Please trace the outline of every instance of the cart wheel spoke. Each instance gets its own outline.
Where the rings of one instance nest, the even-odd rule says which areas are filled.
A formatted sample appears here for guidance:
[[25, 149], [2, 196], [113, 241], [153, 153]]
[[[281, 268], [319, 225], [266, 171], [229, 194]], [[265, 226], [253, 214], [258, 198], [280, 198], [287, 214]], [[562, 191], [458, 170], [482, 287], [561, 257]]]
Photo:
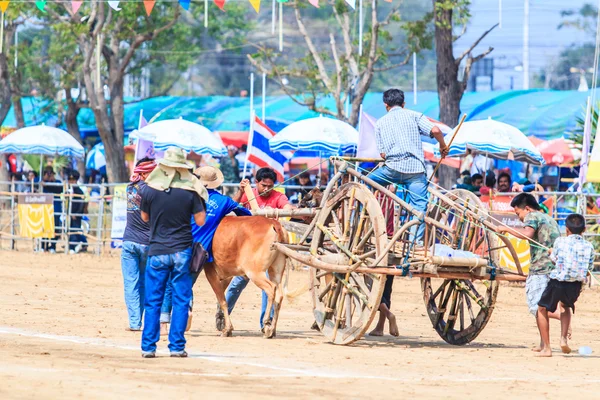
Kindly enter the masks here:
[[[323, 256], [323, 252], [318, 249], [325, 247], [324, 243], [329, 241], [327, 248], [331, 253], [327, 255], [328, 262], [347, 267], [355, 263], [358, 256], [369, 252], [365, 262], [370, 258], [376, 259], [387, 244], [387, 236], [385, 232], [385, 222], [380, 206], [371, 192], [363, 184], [349, 183], [340, 187], [325, 203], [317, 217], [316, 225], [322, 227], [315, 230], [311, 244], [311, 253]], [[321, 332], [332, 342], [338, 344], [349, 344], [361, 338], [368, 329], [377, 312], [384, 287], [384, 282], [381, 275], [354, 272], [329, 274], [311, 267], [311, 287], [315, 317], [321, 328]], [[325, 233], [335, 235], [331, 243]], [[379, 264], [386, 267], [387, 257]]]

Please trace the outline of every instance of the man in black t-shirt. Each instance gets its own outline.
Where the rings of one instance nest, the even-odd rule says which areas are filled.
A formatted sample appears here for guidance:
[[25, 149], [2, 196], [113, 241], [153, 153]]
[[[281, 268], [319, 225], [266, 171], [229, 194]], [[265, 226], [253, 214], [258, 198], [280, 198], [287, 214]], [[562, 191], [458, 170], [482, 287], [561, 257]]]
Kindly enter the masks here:
[[[156, 344], [160, 339], [160, 313], [168, 280], [171, 276], [173, 295], [173, 307], [169, 338], [169, 347], [172, 357], [187, 357], [185, 350], [186, 339], [184, 335], [187, 324], [189, 307], [192, 295], [192, 277], [189, 271], [192, 254], [193, 241], [190, 222], [191, 214], [199, 226], [203, 226], [205, 219], [205, 207], [199, 193], [193, 189], [199, 181], [188, 171], [194, 166], [185, 160], [185, 154], [181, 149], [169, 148], [165, 154], [165, 158], [158, 161], [158, 167], [149, 177], [143, 193], [141, 211], [142, 220], [150, 223], [150, 242], [145, 278], [145, 313], [142, 340], [142, 357], [147, 358], [155, 358]], [[157, 190], [156, 187], [166, 187], [165, 190]], [[153, 184], [153, 176], [158, 183]]]

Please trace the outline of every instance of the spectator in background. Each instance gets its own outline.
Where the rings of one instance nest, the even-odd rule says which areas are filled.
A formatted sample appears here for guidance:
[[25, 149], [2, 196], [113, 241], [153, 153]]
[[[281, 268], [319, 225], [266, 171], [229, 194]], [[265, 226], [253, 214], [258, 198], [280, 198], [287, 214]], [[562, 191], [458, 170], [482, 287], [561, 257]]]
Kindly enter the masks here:
[[467, 155], [461, 159], [460, 171], [466, 171], [464, 170], [470, 171], [473, 164], [474, 156], [473, 158], [473, 153], [471, 149], [467, 149]]
[[79, 253], [87, 242], [87, 240], [82, 230], [82, 224], [83, 214], [86, 214], [88, 205], [83, 190], [78, 186], [78, 182], [80, 175], [78, 171], [72, 170], [68, 175], [68, 180], [70, 188], [68, 193], [73, 197], [70, 197], [70, 226], [68, 230], [69, 232], [69, 253], [74, 254]]
[[243, 144], [240, 149], [239, 153], [234, 157], [238, 160], [239, 176], [242, 179], [252, 179], [253, 174], [254, 164], [248, 162], [245, 176], [244, 174], [244, 167], [246, 163], [247, 151], [247, 145]]
[[11, 189], [12, 192], [24, 192], [24, 189], [23, 184], [18, 183], [23, 181], [23, 177], [21, 173], [17, 172], [12, 172], [11, 174], [10, 172], [11, 182], [12, 182]]
[[43, 171], [43, 180], [44, 184], [42, 192], [52, 194], [53, 196], [55, 233], [55, 237], [51, 240], [46, 239], [42, 241], [42, 250], [47, 251], [52, 254], [56, 253], [56, 242], [60, 239], [60, 235], [62, 231], [61, 219], [62, 209], [62, 201], [61, 196], [63, 193], [63, 186], [56, 181], [55, 173], [52, 166], [46, 166]]
[[475, 191], [479, 191], [482, 187], [483, 185], [483, 176], [480, 174], [475, 174], [471, 176], [471, 183], [472, 185], [475, 189]]
[[483, 175], [486, 170], [493, 168], [494, 162], [492, 159], [490, 159], [483, 154], [478, 154], [474, 156], [470, 171], [470, 175], [479, 174]]
[[[224, 183], [235, 183], [237, 184], [240, 180], [240, 173], [239, 169], [240, 165], [236, 157], [237, 148], [231, 145], [227, 147], [228, 151], [228, 157], [222, 157], [220, 163], [220, 169], [223, 174], [224, 178]], [[227, 195], [235, 193], [236, 189], [233, 187], [231, 188], [227, 188], [224, 190], [224, 194]]]
[[290, 200], [291, 203], [296, 204], [314, 188], [314, 184], [311, 179], [309, 172], [303, 172], [294, 180], [294, 185], [301, 186], [301, 188], [292, 189], [288, 189], [286, 194]]
[[39, 181], [38, 175], [37, 172], [33, 171], [29, 171], [27, 175], [27, 185], [25, 185], [24, 190], [25, 193], [32, 193], [36, 192], [36, 185]]
[[493, 172], [492, 171], [488, 171], [486, 175], [485, 182], [485, 186], [481, 187], [479, 191], [482, 196], [488, 196], [493, 194], [495, 189], [496, 183], [496, 178]]
[[329, 174], [327, 170], [323, 170], [318, 178], [318, 185], [321, 187], [325, 187], [328, 185], [329, 179]]
[[498, 176], [498, 192], [503, 193], [508, 193], [512, 191], [512, 181], [511, 177], [508, 173], [504, 172]]

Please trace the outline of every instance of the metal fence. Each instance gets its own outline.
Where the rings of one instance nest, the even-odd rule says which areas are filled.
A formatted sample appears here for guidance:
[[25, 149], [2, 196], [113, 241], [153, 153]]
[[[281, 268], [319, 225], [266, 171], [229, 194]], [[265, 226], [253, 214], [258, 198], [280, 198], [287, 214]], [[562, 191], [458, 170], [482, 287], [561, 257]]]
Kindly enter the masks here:
[[[125, 184], [86, 184], [78, 185], [84, 192], [84, 196], [74, 195], [72, 185], [65, 183], [0, 182], [0, 249], [5, 250], [32, 251], [54, 251], [68, 254], [71, 250], [85, 251], [95, 254], [110, 254], [120, 247], [120, 241], [111, 239], [113, 216], [114, 189]], [[18, 194], [34, 192], [52, 194], [56, 205], [54, 215], [56, 236], [51, 239], [31, 239], [20, 236], [20, 222], [18, 216]], [[570, 192], [538, 192], [533, 195], [553, 200], [552, 215], [564, 229], [564, 221], [570, 213], [579, 212], [584, 215], [588, 228], [585, 234], [586, 238], [596, 244], [600, 245], [600, 208], [596, 204], [600, 194], [581, 194]], [[73, 205], [78, 201], [86, 201], [87, 209], [82, 213], [73, 213]], [[237, 191], [238, 184], [224, 184], [223, 190], [225, 194], [231, 195]], [[303, 187], [292, 185], [285, 185], [284, 190], [297, 190]], [[502, 193], [495, 196], [514, 196], [519, 193]], [[76, 222], [81, 219], [81, 229]], [[48, 193], [54, 191], [60, 193]]]

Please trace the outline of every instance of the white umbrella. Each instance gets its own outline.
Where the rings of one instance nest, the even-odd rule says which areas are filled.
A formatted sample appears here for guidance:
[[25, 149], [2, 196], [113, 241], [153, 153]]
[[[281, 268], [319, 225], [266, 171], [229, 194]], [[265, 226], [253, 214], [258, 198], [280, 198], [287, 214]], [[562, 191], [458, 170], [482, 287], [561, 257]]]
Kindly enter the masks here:
[[[512, 159], [536, 165], [540, 165], [544, 164], [544, 160], [541, 154], [524, 134], [517, 128], [505, 123], [495, 121], [490, 118], [486, 120], [471, 121], [463, 123], [462, 127], [454, 139], [449, 152], [449, 156], [462, 156], [470, 149], [486, 155], [491, 158], [502, 159]], [[452, 134], [446, 135], [446, 144], [450, 141]], [[436, 149], [439, 155], [439, 145]]]
[[56, 155], [83, 158], [85, 153], [82, 145], [69, 133], [60, 129], [54, 127], [42, 125], [18, 129], [0, 141], [0, 153], [38, 154], [52, 156]]
[[285, 151], [306, 150], [330, 154], [339, 154], [355, 152], [358, 144], [359, 136], [358, 131], [349, 124], [339, 120], [330, 118], [326, 118], [320, 117], [307, 119], [295, 122], [289, 125], [279, 132], [276, 136], [269, 140], [270, 150], [279, 151]]
[[207, 154], [218, 157], [227, 155], [227, 150], [220, 138], [205, 127], [201, 125], [179, 118], [159, 121], [149, 124], [138, 130], [132, 132], [132, 136], [141, 139], [152, 141], [156, 150], [163, 151], [170, 147], [179, 147], [189, 152], [192, 151], [199, 155], [203, 155]]

